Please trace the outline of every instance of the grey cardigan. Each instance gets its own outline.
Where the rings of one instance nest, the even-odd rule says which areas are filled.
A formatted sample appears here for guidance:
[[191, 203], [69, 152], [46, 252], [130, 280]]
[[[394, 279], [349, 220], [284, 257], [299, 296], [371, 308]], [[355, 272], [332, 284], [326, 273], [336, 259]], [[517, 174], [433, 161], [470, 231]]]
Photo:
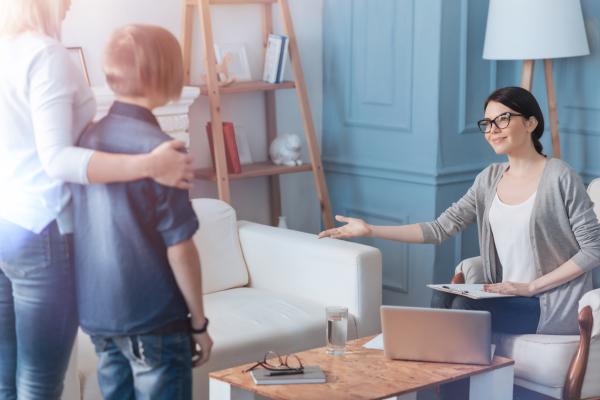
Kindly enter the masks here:
[[[563, 161], [556, 159], [548, 159], [539, 184], [530, 223], [530, 238], [538, 277], [547, 274], [571, 259], [586, 272], [577, 278], [539, 295], [541, 312], [537, 332], [549, 334], [578, 334], [577, 313], [579, 300], [584, 293], [592, 289], [592, 277], [590, 271], [600, 265], [600, 226], [593, 210], [593, 204], [588, 196], [582, 181], [575, 171]], [[420, 224], [425, 242], [438, 244], [466, 228], [471, 223], [477, 221], [480, 251], [482, 257], [485, 281], [492, 283], [502, 282], [502, 267], [497, 255], [488, 216], [498, 182], [508, 167], [508, 163], [490, 165], [480, 173], [466, 194], [457, 202], [453, 204], [434, 221]]]

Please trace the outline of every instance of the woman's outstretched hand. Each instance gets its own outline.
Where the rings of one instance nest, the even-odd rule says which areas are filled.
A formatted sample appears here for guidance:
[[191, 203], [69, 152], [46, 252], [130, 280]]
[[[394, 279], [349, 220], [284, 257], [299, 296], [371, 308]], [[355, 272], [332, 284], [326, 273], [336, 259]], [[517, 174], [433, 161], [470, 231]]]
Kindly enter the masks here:
[[346, 223], [343, 226], [323, 231], [318, 235], [319, 238], [323, 238], [327, 237], [334, 238], [347, 238], [365, 236], [369, 236], [372, 232], [371, 226], [361, 219], [346, 217], [338, 215], [335, 218], [337, 221]]
[[177, 140], [171, 140], [165, 142], [158, 146], [149, 154], [150, 158], [150, 177], [160, 184], [181, 189], [191, 189], [193, 177], [192, 157], [184, 152], [185, 148], [185, 143]]
[[534, 294], [530, 288], [530, 286], [528, 283], [502, 282], [503, 283], [489, 284], [484, 284], [484, 291], [518, 296], [527, 297], [532, 297]]

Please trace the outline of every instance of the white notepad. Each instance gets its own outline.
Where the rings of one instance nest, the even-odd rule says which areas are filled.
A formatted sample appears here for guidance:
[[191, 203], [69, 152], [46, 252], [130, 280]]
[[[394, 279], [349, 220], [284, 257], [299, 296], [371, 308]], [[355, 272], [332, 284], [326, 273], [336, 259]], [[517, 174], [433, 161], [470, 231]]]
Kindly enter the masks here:
[[474, 299], [485, 299], [494, 298], [511, 297], [515, 297], [514, 295], [489, 292], [483, 291], [483, 284], [428, 284], [426, 286], [435, 290], [446, 292], [463, 296]]

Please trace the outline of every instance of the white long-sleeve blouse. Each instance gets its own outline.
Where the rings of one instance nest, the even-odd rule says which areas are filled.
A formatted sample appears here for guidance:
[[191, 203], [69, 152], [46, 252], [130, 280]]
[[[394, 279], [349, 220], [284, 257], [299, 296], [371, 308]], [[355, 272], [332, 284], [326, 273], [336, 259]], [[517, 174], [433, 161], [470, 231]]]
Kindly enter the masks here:
[[71, 228], [67, 212], [70, 199], [69, 187], [63, 182], [87, 183], [87, 167], [93, 151], [74, 146], [81, 133], [94, 116], [96, 107], [93, 94], [63, 45], [53, 38], [30, 32], [11, 37], [0, 37], [0, 217], [38, 234], [49, 223], [56, 219], [62, 232], [70, 232]]

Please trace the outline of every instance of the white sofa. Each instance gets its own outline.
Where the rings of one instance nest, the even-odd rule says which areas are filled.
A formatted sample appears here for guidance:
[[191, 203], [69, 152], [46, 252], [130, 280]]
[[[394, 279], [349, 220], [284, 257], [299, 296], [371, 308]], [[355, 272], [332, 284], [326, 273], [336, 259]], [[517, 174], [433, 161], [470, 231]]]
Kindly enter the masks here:
[[[201, 258], [202, 266], [205, 311], [210, 321], [209, 330], [214, 342], [212, 356], [207, 364], [194, 370], [194, 399], [206, 399], [208, 395], [208, 372], [262, 359], [266, 350], [288, 353], [325, 345], [325, 305], [347, 305], [349, 312], [348, 334], [350, 339], [375, 334], [380, 331], [379, 308], [381, 304], [382, 272], [380, 251], [374, 248], [350, 242], [327, 239], [317, 239], [315, 235], [236, 220], [235, 211], [226, 203], [212, 199], [197, 199], [192, 202], [202, 226], [194, 238]], [[80, 332], [73, 354], [67, 377], [63, 400], [101, 400], [96, 376], [96, 357], [92, 344], [84, 333]]]

